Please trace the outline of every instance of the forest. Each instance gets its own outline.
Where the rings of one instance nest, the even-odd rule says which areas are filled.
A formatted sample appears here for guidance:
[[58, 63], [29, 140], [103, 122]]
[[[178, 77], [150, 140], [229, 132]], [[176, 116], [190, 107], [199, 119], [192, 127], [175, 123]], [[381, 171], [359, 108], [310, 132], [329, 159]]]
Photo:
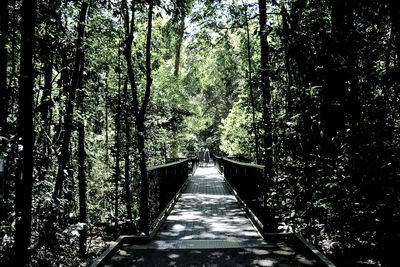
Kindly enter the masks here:
[[227, 156], [240, 161], [264, 166], [270, 232], [299, 232], [338, 266], [396, 266], [400, 237], [400, 7], [396, 0], [166, 0], [0, 0], [0, 266], [87, 266], [119, 235], [146, 233], [147, 204], [143, 200], [148, 192], [147, 172], [149, 167], [192, 156], [197, 148], [208, 148], [212, 155]]

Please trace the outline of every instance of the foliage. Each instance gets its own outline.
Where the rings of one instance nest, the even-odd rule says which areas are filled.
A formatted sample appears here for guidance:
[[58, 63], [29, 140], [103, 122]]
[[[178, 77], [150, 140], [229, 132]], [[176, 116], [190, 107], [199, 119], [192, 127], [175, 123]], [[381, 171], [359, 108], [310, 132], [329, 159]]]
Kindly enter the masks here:
[[[399, 113], [400, 13], [395, 1], [318, 1], [314, 0], [268, 1], [267, 11], [268, 75], [272, 100], [263, 99], [259, 15], [258, 3], [254, 1], [155, 1], [151, 57], [152, 77], [151, 97], [145, 120], [147, 165], [152, 166], [192, 154], [198, 147], [208, 147], [213, 154], [222, 154], [261, 164], [265, 159], [263, 108], [266, 104], [271, 121], [272, 155], [273, 174], [269, 181], [272, 185], [265, 194], [278, 219], [277, 230], [296, 230], [324, 251], [339, 265], [348, 266], [358, 261], [370, 261], [391, 267], [396, 243], [400, 236], [399, 182], [400, 120]], [[77, 91], [84, 96], [83, 109], [74, 101], [72, 133], [68, 148], [66, 175], [59, 200], [54, 200], [53, 193], [61, 160], [62, 141], [65, 134], [67, 107], [71, 98], [71, 80], [74, 74], [78, 20], [83, 1], [62, 1], [38, 0], [36, 35], [34, 51], [35, 84], [34, 93], [34, 132], [31, 265], [71, 265], [77, 262], [79, 237], [83, 227], [79, 214], [79, 198], [78, 125], [83, 124], [85, 128], [85, 164], [87, 205], [88, 253], [82, 261], [90, 262], [102, 249], [97, 246], [121, 233], [132, 233], [137, 225], [140, 199], [138, 142], [132, 105], [132, 89], [128, 83], [125, 91], [127, 68], [124, 57], [125, 34], [121, 1], [86, 1], [90, 4], [84, 39], [84, 69]], [[0, 263], [7, 263], [12, 259], [15, 233], [15, 183], [22, 158], [18, 123], [21, 20], [21, 0], [1, 1], [0, 10], [7, 10], [8, 18], [1, 21], [0, 52], [7, 56], [0, 64], [5, 73], [0, 75], [1, 107], [0, 151], [5, 157], [6, 191], [0, 207], [5, 212], [0, 215]], [[134, 36], [131, 56], [140, 102], [146, 87], [146, 67], [147, 1], [136, 1]], [[129, 219], [127, 203], [131, 204], [133, 219]], [[127, 191], [124, 177], [129, 177]]]
[[[226, 118], [222, 120], [222, 124], [221, 126], [222, 130], [221, 137], [221, 151], [232, 157], [237, 157], [255, 159], [254, 149], [252, 149], [254, 137], [254, 132], [252, 132], [252, 123], [251, 113], [248, 106], [241, 99], [237, 102], [235, 102], [230, 112]], [[259, 120], [262, 114], [258, 114], [258, 118]]]

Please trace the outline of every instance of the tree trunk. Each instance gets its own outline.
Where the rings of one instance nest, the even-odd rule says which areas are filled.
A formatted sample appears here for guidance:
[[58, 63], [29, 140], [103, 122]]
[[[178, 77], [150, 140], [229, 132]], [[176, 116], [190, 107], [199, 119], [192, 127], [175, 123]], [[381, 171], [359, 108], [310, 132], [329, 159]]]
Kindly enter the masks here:
[[35, 46], [36, 1], [34, 0], [23, 0], [21, 10], [21, 43], [20, 66], [19, 111], [19, 135], [22, 140], [22, 144], [23, 148], [19, 166], [20, 170], [19, 176], [15, 182], [15, 213], [16, 222], [15, 241], [14, 245], [15, 253], [15, 264], [18, 266], [25, 266], [29, 261], [29, 248], [31, 240], [31, 222], [32, 218], [31, 214], [32, 204], [33, 160], [33, 107], [34, 81], [33, 50]]
[[[8, 87], [9, 89], [12, 85], [14, 87], [18, 87], [18, 85], [16, 81], [18, 76], [17, 69], [17, 36], [16, 34], [12, 34], [9, 36], [11, 40], [11, 47], [8, 59], [10, 61], [9, 64], [10, 68], [11, 66], [11, 70], [9, 74], [9, 80]], [[16, 32], [18, 29], [18, 17], [17, 12], [18, 14], [17, 0], [13, 0], [12, 3], [9, 15], [11, 15], [9, 19], [10, 21], [10, 27], [9, 32]], [[8, 113], [9, 111], [9, 115], [14, 115], [14, 111], [13, 106], [11, 104], [14, 100], [12, 97], [11, 92], [8, 93], [10, 93], [9, 98], [10, 103], [11, 101], [9, 108]]]
[[282, 40], [284, 51], [285, 63], [285, 67], [287, 75], [288, 82], [287, 87], [287, 92], [285, 98], [287, 105], [286, 111], [288, 116], [286, 117], [291, 118], [293, 111], [292, 113], [293, 107], [293, 99], [292, 88], [294, 84], [293, 81], [293, 69], [291, 64], [290, 49], [291, 49], [290, 44], [290, 36], [289, 19], [287, 11], [283, 3], [281, 7], [282, 25]]
[[7, 45], [8, 27], [8, 16], [8, 0], [0, 1], [0, 136], [5, 139], [0, 140], [0, 152], [5, 150], [7, 131], [8, 101], [9, 103], [9, 92], [7, 84], [7, 74], [8, 58], [6, 46]]
[[[177, 36], [177, 42], [175, 48], [175, 56], [174, 71], [174, 75], [179, 85], [180, 70], [181, 66], [182, 49], [184, 38], [185, 27], [185, 23], [186, 11], [181, 11], [180, 15], [181, 16], [177, 15], [178, 19], [178, 21], [180, 20], [178, 27]], [[178, 140], [174, 139], [171, 144], [171, 151], [170, 155], [173, 159], [178, 157]], [[176, 135], [175, 131], [171, 134]]]
[[79, 81], [79, 77], [81, 76], [83, 71], [81, 63], [83, 59], [83, 51], [82, 47], [84, 38], [85, 24], [89, 6], [87, 1], [83, 0], [81, 7], [77, 30], [78, 33], [76, 45], [76, 50], [74, 64], [74, 68], [70, 86], [68, 99], [64, 121], [64, 133], [62, 142], [57, 175], [53, 196], [54, 201], [58, 202], [57, 198], [60, 197], [62, 190], [62, 186], [68, 172], [69, 172], [67, 167], [70, 156], [69, 145], [72, 131], [73, 127], [73, 117], [74, 103], [77, 89]]
[[327, 57], [325, 60], [325, 78], [324, 85], [321, 91], [322, 102], [320, 107], [321, 121], [320, 121], [322, 133], [321, 144], [321, 151], [324, 156], [332, 159], [336, 156], [338, 147], [334, 140], [344, 128], [345, 122], [344, 113], [345, 85], [343, 69], [339, 61], [343, 56], [343, 46], [345, 23], [345, 4], [344, 0], [337, 1], [331, 0], [331, 17], [332, 31], [331, 40], [327, 45]]
[[124, 156], [125, 166], [124, 170], [125, 176], [125, 197], [127, 213], [127, 218], [129, 221], [129, 225], [131, 229], [133, 225], [132, 223], [133, 221], [131, 202], [132, 198], [130, 188], [131, 181], [130, 180], [130, 152], [131, 138], [130, 131], [129, 110], [130, 112], [129, 103], [129, 97], [127, 87], [128, 82], [125, 78], [124, 87], [124, 100], [125, 106], [124, 111], [125, 133], [125, 149]]
[[149, 232], [148, 211], [148, 203], [149, 187], [148, 182], [146, 161], [145, 144], [145, 117], [147, 108], [150, 98], [150, 92], [152, 80], [151, 77], [151, 40], [152, 24], [153, 2], [152, 0], [148, 1], [149, 5], [148, 14], [148, 30], [146, 40], [146, 87], [141, 106], [139, 110], [138, 101], [139, 99], [134, 72], [132, 60], [132, 48], [135, 13], [135, 1], [133, 0], [131, 6], [131, 20], [129, 20], [129, 14], [126, 1], [122, 1], [122, 11], [124, 20], [126, 43], [124, 52], [127, 64], [127, 70], [132, 92], [132, 106], [135, 117], [136, 132], [137, 138], [137, 145], [139, 157], [140, 176], [141, 176], [140, 198], [139, 217], [140, 215], [139, 226], [140, 230], [146, 234]]
[[[105, 84], [106, 82], [105, 88], [106, 92], [105, 93], [105, 101], [104, 99], [105, 105], [105, 132], [106, 130], [105, 143], [106, 161], [106, 165], [108, 168], [109, 164], [109, 151], [108, 153], [109, 147], [109, 123], [108, 119], [109, 113], [108, 100], [109, 102], [108, 89], [108, 79], [106, 78]], [[108, 73], [107, 76], [108, 78]]]
[[247, 11], [247, 5], [246, 8], [245, 12], [246, 26], [246, 38], [247, 48], [248, 70], [248, 83], [251, 103], [252, 113], [252, 126], [254, 134], [254, 140], [256, 159], [258, 165], [261, 161], [259, 154], [259, 144], [258, 129], [256, 119], [256, 105], [254, 96], [254, 92], [252, 74], [252, 60], [251, 55], [252, 55], [251, 51], [250, 36], [249, 23]]
[[119, 185], [121, 172], [120, 167], [120, 143], [121, 121], [121, 99], [120, 86], [120, 82], [119, 80], [118, 93], [118, 98], [115, 123], [116, 123], [115, 134], [115, 160], [116, 158], [115, 167], [115, 175], [114, 179], [115, 191], [114, 195], [115, 199], [114, 204], [114, 218], [115, 232], [115, 236], [118, 236], [118, 221], [119, 211], [118, 213], [119, 207]]
[[[272, 166], [273, 162], [272, 151], [272, 138], [271, 117], [270, 110], [271, 92], [268, 69], [269, 52], [269, 48], [267, 38], [268, 35], [267, 30], [266, 1], [267, 0], [259, 0], [259, 10], [260, 14], [259, 18], [260, 32], [260, 38], [261, 58], [260, 63], [261, 67], [260, 74], [260, 79], [263, 98], [263, 116], [264, 138], [264, 149], [265, 153], [264, 160], [264, 180], [266, 187], [264, 190], [268, 190], [268, 185], [272, 185]], [[272, 214], [270, 211], [267, 211], [264, 220], [264, 225], [267, 231], [274, 231], [275, 226], [274, 228]], [[264, 198], [264, 208], [268, 209], [265, 197]]]
[[[381, 259], [382, 265], [394, 266], [397, 261], [397, 245], [399, 236], [398, 231], [398, 226], [396, 216], [394, 211], [397, 204], [392, 190], [385, 190], [386, 192], [384, 199], [382, 200], [381, 209], [382, 209], [381, 214], [383, 214], [380, 225], [382, 225], [378, 231], [378, 235], [381, 236], [381, 244], [378, 244], [380, 248]], [[386, 126], [386, 136], [381, 141], [391, 140], [394, 144], [395, 142], [393, 136], [395, 131], [393, 130], [395, 121], [398, 120], [399, 116], [398, 107], [400, 79], [399, 75], [400, 73], [399, 69], [400, 65], [400, 9], [397, 0], [390, 0], [389, 5], [392, 27], [393, 43], [395, 54], [393, 65], [393, 70], [395, 73], [393, 79], [393, 84], [392, 86], [394, 90], [392, 103], [390, 107], [388, 101], [383, 102], [384, 105], [388, 105], [385, 109], [385, 113], [383, 118], [388, 118], [384, 121], [389, 121], [390, 126]], [[384, 98], [388, 99], [389, 92], [386, 92]], [[391, 123], [389, 118], [393, 118]], [[394, 112], [391, 115], [390, 112]], [[397, 209], [397, 215], [398, 213], [398, 207]], [[392, 116], [387, 116], [389, 114]]]
[[174, 76], [177, 78], [179, 78], [180, 74], [181, 56], [182, 52], [182, 47], [184, 38], [185, 24], [185, 19], [186, 15], [183, 11], [182, 17], [181, 15], [179, 27], [177, 35], [178, 38], [176, 47], [175, 60]]
[[[77, 94], [77, 107], [80, 112], [81, 117], [78, 122], [78, 171], [79, 193], [79, 212], [80, 210], [79, 222], [84, 225], [80, 231], [79, 242], [79, 254], [81, 259], [85, 259], [86, 257], [87, 222], [86, 187], [85, 159], [86, 155], [85, 150], [85, 118], [84, 120], [85, 112], [85, 105], [84, 103], [85, 93], [83, 90], [83, 78], [81, 75], [80, 80], [79, 90]], [[82, 61], [82, 69], [84, 68], [84, 64]]]
[[[9, 21], [8, 6], [8, 0], [3, 0], [5, 1], [0, 1], [0, 157], [3, 157], [3, 153], [6, 151], [8, 139], [8, 126], [7, 119], [9, 111], [8, 112], [9, 98], [9, 89], [7, 83], [8, 52], [6, 46], [8, 42], [7, 38], [8, 36]], [[5, 201], [0, 201], [0, 209], [5, 210], [0, 215], [0, 220], [5, 219], [8, 215], [8, 211], [5, 204], [8, 194], [7, 192], [8, 184], [6, 180], [6, 176], [4, 174], [3, 179], [0, 183], [4, 183], [0, 186], [3, 190], [3, 196]], [[7, 174], [8, 164], [4, 164], [4, 170]], [[10, 158], [6, 160], [11, 160]]]
[[348, 105], [351, 117], [350, 127], [354, 135], [357, 136], [357, 130], [361, 115], [361, 109], [359, 83], [358, 69], [357, 48], [356, 31], [354, 26], [355, 20], [354, 14], [356, 2], [355, 1], [347, 0], [346, 11], [346, 20], [347, 22], [345, 26], [345, 42], [346, 52], [347, 66], [348, 72], [346, 76], [349, 77], [350, 87], [350, 101], [349, 105]]
[[40, 109], [42, 121], [43, 121], [43, 135], [42, 139], [43, 141], [43, 145], [44, 155], [48, 155], [49, 150], [48, 139], [50, 135], [50, 120], [49, 116], [51, 104], [52, 82], [53, 74], [52, 76], [53, 68], [53, 57], [50, 53], [46, 58], [45, 66], [44, 67], [45, 71], [44, 76], [44, 88], [41, 100]]
[[126, 0], [122, 0], [122, 10], [124, 22], [125, 32], [125, 46], [124, 53], [127, 65], [127, 71], [131, 89], [132, 95], [132, 106], [135, 118], [136, 119], [138, 115], [138, 97], [137, 88], [132, 59], [132, 46], [134, 34], [135, 16], [135, 8], [136, 1], [132, 0], [131, 7], [131, 19], [129, 19], [129, 11]]
[[[390, 0], [390, 15], [392, 24], [393, 32], [394, 38], [393, 36], [393, 41], [395, 52], [395, 54], [394, 69], [397, 70], [394, 76], [395, 76], [394, 81], [394, 94], [395, 96], [393, 102], [393, 106], [396, 107], [399, 105], [399, 98], [400, 92], [399, 88], [400, 84], [400, 72], [398, 71], [400, 67], [400, 14], [400, 10], [398, 6], [398, 2], [395, 0]], [[396, 112], [397, 116], [400, 112]]]
[[140, 159], [139, 163], [141, 174], [141, 190], [140, 194], [141, 198], [139, 210], [140, 220], [140, 227], [143, 232], [147, 235], [149, 231], [148, 210], [148, 206], [149, 186], [148, 181], [146, 161], [145, 144], [145, 116], [148, 103], [149, 103], [151, 86], [152, 82], [151, 73], [151, 46], [152, 26], [153, 4], [153, 0], [149, 0], [148, 17], [148, 28], [146, 42], [146, 88], [141, 108], [138, 115], [137, 120], [136, 118], [137, 132], [138, 148]]

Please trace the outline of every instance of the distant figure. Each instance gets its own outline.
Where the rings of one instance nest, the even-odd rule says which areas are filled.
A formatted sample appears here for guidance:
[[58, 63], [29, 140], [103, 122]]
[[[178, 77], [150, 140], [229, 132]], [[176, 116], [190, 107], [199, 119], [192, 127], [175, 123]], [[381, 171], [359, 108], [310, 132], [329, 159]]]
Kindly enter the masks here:
[[205, 152], [203, 148], [200, 148], [198, 156], [199, 160], [199, 166], [202, 167], [203, 167], [204, 161], [204, 152]]
[[204, 153], [204, 156], [205, 166], [208, 166], [210, 158], [210, 153], [208, 148], [207, 147]]

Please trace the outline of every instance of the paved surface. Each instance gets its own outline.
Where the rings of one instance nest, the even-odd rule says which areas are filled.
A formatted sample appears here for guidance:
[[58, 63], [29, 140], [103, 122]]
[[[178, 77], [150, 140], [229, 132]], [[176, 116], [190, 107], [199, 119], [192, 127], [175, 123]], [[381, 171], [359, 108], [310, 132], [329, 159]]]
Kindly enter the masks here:
[[269, 243], [265, 242], [250, 222], [245, 213], [240, 207], [236, 199], [230, 192], [225, 183], [223, 178], [214, 167], [204, 167], [198, 169], [195, 175], [189, 179], [188, 184], [181, 197], [153, 241], [143, 245], [131, 245], [123, 247], [111, 260], [106, 266], [315, 266], [315, 262], [298, 253], [285, 243]]
[[262, 242], [261, 237], [252, 225], [246, 215], [244, 211], [240, 208], [236, 199], [227, 188], [222, 175], [220, 175], [214, 167], [198, 168], [195, 176], [190, 177], [188, 185], [165, 223], [156, 236], [155, 240], [231, 240], [256, 239]]

